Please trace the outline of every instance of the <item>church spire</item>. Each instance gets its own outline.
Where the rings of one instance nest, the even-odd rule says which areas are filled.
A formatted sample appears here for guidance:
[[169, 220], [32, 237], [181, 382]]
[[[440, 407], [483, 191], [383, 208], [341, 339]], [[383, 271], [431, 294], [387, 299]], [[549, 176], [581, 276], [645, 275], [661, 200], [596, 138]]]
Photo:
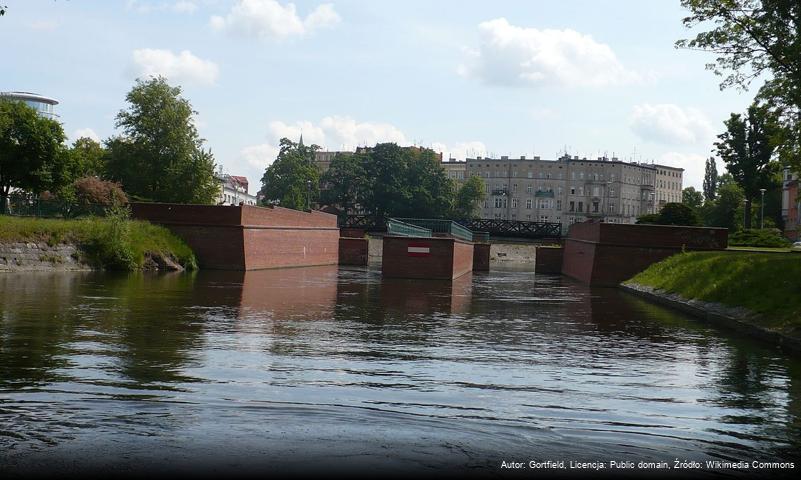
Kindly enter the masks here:
[[298, 145], [299, 147], [303, 147], [304, 146], [303, 141], [302, 132], [301, 132]]

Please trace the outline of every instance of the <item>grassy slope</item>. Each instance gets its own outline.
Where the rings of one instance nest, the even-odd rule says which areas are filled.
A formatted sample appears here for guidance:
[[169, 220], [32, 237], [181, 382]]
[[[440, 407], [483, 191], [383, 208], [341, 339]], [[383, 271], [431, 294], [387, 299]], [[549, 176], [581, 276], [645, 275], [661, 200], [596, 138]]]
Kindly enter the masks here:
[[[19, 241], [45, 242], [51, 245], [62, 243], [74, 243], [80, 246], [91, 245], [108, 241], [110, 225], [106, 219], [93, 217], [73, 220], [15, 217], [0, 215], [0, 243]], [[126, 243], [132, 254], [134, 263], [141, 268], [145, 259], [145, 254], [158, 252], [166, 255], [171, 254], [185, 267], [194, 268], [196, 264], [193, 252], [183, 241], [164, 228], [143, 221], [127, 220], [129, 228]], [[102, 259], [94, 258], [93, 260], [103, 263]]]
[[625, 283], [636, 283], [678, 294], [685, 298], [721, 303], [730, 306], [738, 306], [760, 314], [759, 324], [764, 327], [798, 335], [801, 331], [801, 254], [795, 253], [703, 252], [693, 252], [675, 255], [655, 264]]

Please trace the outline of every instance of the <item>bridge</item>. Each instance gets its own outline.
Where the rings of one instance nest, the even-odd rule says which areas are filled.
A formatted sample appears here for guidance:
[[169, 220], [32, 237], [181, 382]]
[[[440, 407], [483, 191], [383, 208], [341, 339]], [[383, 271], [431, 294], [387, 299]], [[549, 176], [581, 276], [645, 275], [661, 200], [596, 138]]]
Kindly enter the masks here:
[[[511, 237], [533, 239], [556, 239], [561, 238], [561, 224], [550, 222], [538, 222], [492, 219], [462, 219], [455, 222], [474, 232], [485, 232], [494, 237]], [[339, 228], [347, 228], [362, 229], [368, 232], [387, 232], [386, 220], [381, 218], [367, 215], [348, 215], [339, 217], [338, 224]]]

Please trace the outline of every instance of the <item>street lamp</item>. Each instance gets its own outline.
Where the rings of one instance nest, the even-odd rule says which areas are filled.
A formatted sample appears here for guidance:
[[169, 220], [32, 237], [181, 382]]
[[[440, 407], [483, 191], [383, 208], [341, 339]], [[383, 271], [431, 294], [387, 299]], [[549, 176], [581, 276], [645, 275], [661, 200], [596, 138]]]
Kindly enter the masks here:
[[747, 214], [748, 200], [746, 199], [743, 200], [744, 208], [744, 220], [743, 229], [745, 230], [747, 228], [746, 223]]
[[766, 191], [765, 187], [760, 189], [761, 195], [761, 214], [760, 229], [764, 229], [764, 196]]

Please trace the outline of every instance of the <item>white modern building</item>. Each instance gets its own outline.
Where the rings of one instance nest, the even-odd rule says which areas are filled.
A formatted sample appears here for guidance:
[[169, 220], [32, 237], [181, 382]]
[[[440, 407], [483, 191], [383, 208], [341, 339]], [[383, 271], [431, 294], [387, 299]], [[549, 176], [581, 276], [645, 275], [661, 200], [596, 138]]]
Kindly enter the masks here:
[[0, 92], [0, 97], [14, 101], [21, 101], [38, 112], [36, 113], [47, 118], [53, 119], [57, 119], [58, 117], [54, 110], [54, 106], [59, 103], [57, 100], [37, 94], [28, 92], [18, 92]]

